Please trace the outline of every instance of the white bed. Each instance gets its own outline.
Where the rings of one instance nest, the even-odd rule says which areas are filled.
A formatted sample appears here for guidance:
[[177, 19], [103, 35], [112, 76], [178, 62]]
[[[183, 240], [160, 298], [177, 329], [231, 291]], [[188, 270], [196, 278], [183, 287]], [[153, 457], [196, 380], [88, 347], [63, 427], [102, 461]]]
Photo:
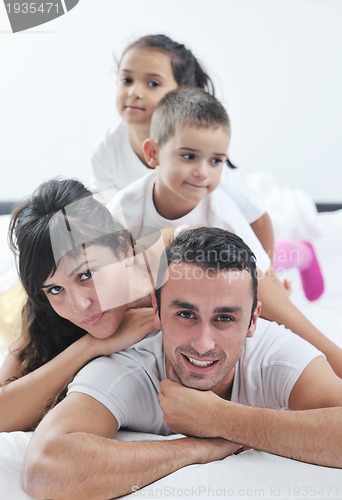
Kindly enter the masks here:
[[[342, 499], [342, 470], [320, 467], [302, 463], [253, 450], [235, 456], [229, 457], [224, 460], [205, 465], [193, 465], [180, 470], [140, 490], [134, 489], [132, 496], [140, 498], [167, 499], [205, 499], [222, 498], [272, 500], [277, 499], [314, 499], [335, 500]], [[288, 272], [287, 277], [293, 282], [292, 300], [324, 333], [342, 347], [342, 322], [341, 309], [342, 287], [342, 210], [317, 214], [312, 203], [302, 193], [289, 191], [269, 201], [272, 214], [281, 221], [280, 226], [276, 224], [277, 236], [310, 239], [314, 243], [325, 277], [326, 289], [322, 297], [316, 302], [308, 302], [302, 292], [297, 271]], [[30, 434], [20, 432], [10, 434], [4, 433], [0, 434], [0, 500], [23, 500], [29, 498], [20, 490], [19, 479], [21, 463]], [[160, 439], [161, 437], [120, 431], [119, 435], [120, 439], [133, 440]], [[283, 227], [284, 234], [280, 233]], [[257, 187], [262, 190], [262, 185]]]

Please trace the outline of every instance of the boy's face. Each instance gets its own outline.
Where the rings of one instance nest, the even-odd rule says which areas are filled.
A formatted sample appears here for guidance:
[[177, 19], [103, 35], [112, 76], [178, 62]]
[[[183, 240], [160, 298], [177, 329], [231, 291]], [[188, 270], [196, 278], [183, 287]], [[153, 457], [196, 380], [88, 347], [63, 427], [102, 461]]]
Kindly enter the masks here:
[[155, 193], [157, 203], [162, 200], [164, 206], [177, 208], [181, 211], [183, 206], [190, 210], [217, 187], [220, 181], [222, 168], [227, 158], [228, 147], [230, 138], [229, 133], [225, 127], [208, 128], [193, 126], [188, 126], [178, 129], [173, 137], [160, 147], [155, 143], [156, 161], [158, 165]]

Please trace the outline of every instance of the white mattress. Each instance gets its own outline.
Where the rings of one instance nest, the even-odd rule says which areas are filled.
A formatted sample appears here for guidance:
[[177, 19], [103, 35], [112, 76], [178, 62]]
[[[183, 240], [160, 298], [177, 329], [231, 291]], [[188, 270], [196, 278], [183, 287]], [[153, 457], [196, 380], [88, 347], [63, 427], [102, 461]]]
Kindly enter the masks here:
[[[229, 498], [240, 499], [253, 498], [261, 500], [288, 499], [308, 499], [333, 500], [342, 499], [342, 471], [298, 462], [253, 450], [229, 457], [224, 460], [205, 465], [197, 465], [189, 466], [170, 475], [141, 490], [133, 492], [133, 497], [160, 499], [200, 499]], [[326, 284], [326, 291], [318, 301], [310, 303], [306, 300], [301, 288], [298, 274], [295, 270], [287, 273], [293, 285], [292, 301], [327, 335], [342, 347], [342, 320], [341, 313], [342, 291], [342, 269], [341, 265], [342, 247], [342, 211], [316, 215], [313, 220], [316, 233], [312, 239], [322, 266]], [[19, 480], [20, 469], [27, 442], [30, 437], [29, 433], [18, 432], [16, 433], [0, 433], [0, 500], [23, 500], [29, 498], [20, 491]], [[137, 440], [155, 439], [159, 437], [121, 431], [119, 435], [120, 439]]]

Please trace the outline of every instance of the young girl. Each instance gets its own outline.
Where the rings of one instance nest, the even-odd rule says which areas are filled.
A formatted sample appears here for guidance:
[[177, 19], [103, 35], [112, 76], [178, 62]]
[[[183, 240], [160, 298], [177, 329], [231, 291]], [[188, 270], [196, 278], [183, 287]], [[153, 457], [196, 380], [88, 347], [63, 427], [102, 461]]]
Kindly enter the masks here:
[[0, 380], [3, 384], [0, 395], [0, 431], [29, 430], [34, 428], [46, 410], [84, 364], [96, 357], [113, 353], [134, 344], [153, 330], [153, 315], [149, 298], [140, 297], [132, 301], [126, 283], [133, 281], [127, 278], [125, 270], [134, 266], [131, 235], [114, 221], [107, 209], [79, 182], [74, 180], [52, 180], [41, 185], [29, 199], [18, 206], [12, 217], [10, 227], [10, 240], [12, 248], [17, 251], [20, 278], [27, 295], [27, 301], [24, 307], [22, 335], [12, 346], [0, 370]]
[[[99, 192], [107, 191], [106, 201], [116, 192], [149, 172], [150, 168], [145, 159], [142, 147], [143, 143], [149, 136], [150, 125], [152, 114], [160, 100], [170, 91], [182, 86], [199, 87], [214, 95], [214, 86], [212, 81], [190, 50], [162, 34], [145, 36], [130, 44], [124, 51], [118, 66], [118, 73], [116, 85], [116, 107], [123, 121], [117, 127], [109, 129], [104, 138], [97, 147], [92, 158], [93, 179], [91, 185], [93, 190]], [[247, 184], [236, 168], [224, 168], [219, 187], [233, 199], [272, 260], [274, 250], [274, 236], [271, 220], [260, 198]], [[291, 242], [286, 242], [285, 246], [277, 243], [275, 258], [275, 268], [297, 267], [301, 275], [304, 291], [309, 300], [315, 300], [323, 293], [324, 287], [323, 279], [313, 247], [299, 241], [294, 247]], [[232, 167], [228, 159], [228, 165]]]

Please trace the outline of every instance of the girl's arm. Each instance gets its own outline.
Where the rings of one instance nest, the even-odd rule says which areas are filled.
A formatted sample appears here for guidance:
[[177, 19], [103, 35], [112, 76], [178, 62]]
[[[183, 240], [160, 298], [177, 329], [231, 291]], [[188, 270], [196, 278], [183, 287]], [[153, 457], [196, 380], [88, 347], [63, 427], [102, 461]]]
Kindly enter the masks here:
[[[0, 432], [6, 432], [20, 430], [30, 430], [35, 427], [55, 398], [73, 378], [80, 368], [92, 359], [102, 355], [108, 355], [126, 348], [137, 342], [153, 330], [153, 310], [149, 308], [133, 309], [128, 310], [122, 323], [118, 329], [110, 338], [101, 340], [86, 334], [50, 361], [33, 372], [0, 387]], [[19, 340], [7, 356], [0, 370], [1, 381], [5, 381], [10, 378], [20, 377], [20, 366], [18, 358]]]
[[271, 278], [258, 271], [258, 297], [262, 304], [261, 317], [282, 324], [319, 349], [326, 357], [328, 361], [337, 375], [342, 378], [342, 349], [334, 343], [312, 324], [309, 320], [290, 300], [284, 288], [278, 287]]
[[266, 211], [262, 216], [252, 223], [250, 225], [256, 235], [260, 241], [264, 249], [269, 256], [272, 262], [273, 261], [274, 243], [274, 233], [271, 219], [268, 213]]

